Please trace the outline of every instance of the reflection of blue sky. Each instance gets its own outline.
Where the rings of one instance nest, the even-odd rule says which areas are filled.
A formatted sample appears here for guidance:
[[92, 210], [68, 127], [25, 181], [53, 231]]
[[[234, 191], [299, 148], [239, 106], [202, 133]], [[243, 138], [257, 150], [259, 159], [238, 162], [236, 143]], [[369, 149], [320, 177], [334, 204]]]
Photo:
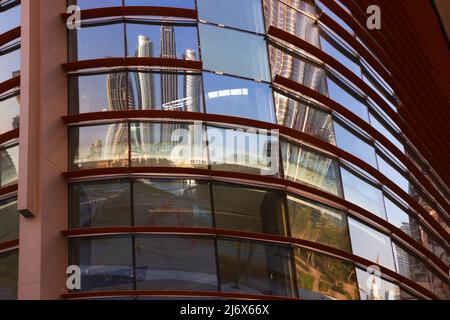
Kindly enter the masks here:
[[13, 72], [20, 71], [20, 50], [16, 50], [9, 53], [0, 56], [0, 82], [2, 82], [10, 79], [13, 78]]
[[381, 157], [377, 155], [377, 159], [379, 168], [379, 171], [384, 174], [384, 175], [407, 193], [409, 193], [409, 183], [407, 179], [389, 164]]
[[386, 207], [387, 217], [388, 221], [393, 225], [399, 228], [404, 227], [405, 227], [404, 223], [409, 224], [411, 223], [409, 215], [404, 211], [387, 198], [385, 197], [384, 199]]
[[330, 55], [340, 62], [342, 64], [352, 71], [353, 73], [359, 77], [361, 77], [361, 68], [351, 60], [345, 55], [338, 50], [329, 42], [323, 37], [320, 37], [321, 45], [322, 50]]
[[20, 10], [21, 6], [20, 5], [0, 13], [0, 34], [2, 34], [19, 26], [20, 26]]
[[[125, 6], [164, 6], [168, 7], [189, 8], [195, 8], [195, 0], [125, 0]], [[105, 7], [122, 6], [122, 0], [78, 0], [77, 4], [79, 5], [81, 9], [87, 9]], [[72, 2], [77, 2], [74, 0], [72, 0]]]
[[14, 97], [1, 101], [0, 102], [0, 134], [4, 133], [13, 129], [12, 124], [14, 118], [19, 115], [19, 105], [16, 97]]

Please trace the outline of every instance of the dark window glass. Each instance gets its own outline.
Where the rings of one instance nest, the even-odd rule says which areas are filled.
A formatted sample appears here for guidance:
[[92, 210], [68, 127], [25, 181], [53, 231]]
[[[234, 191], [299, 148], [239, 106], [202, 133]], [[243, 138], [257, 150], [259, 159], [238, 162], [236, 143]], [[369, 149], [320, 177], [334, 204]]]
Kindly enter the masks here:
[[342, 182], [344, 191], [345, 199], [357, 205], [366, 210], [383, 218], [386, 218], [383, 203], [383, 195], [381, 190], [375, 187], [371, 184], [362, 179], [343, 168], [341, 168]]
[[14, 250], [4, 253], [0, 253], [0, 300], [17, 300], [18, 290], [18, 250]]
[[71, 228], [77, 228], [101, 227], [114, 226], [131, 226], [130, 197], [130, 182], [126, 180], [108, 180], [104, 181], [96, 181], [70, 184], [70, 204]]
[[200, 19], [215, 23], [246, 30], [262, 33], [264, 33], [264, 22], [262, 14], [261, 0], [248, 0], [244, 1], [240, 0], [197, 0], [198, 11]]
[[132, 247], [132, 240], [130, 236], [115, 236], [113, 237], [89, 238], [70, 239], [70, 260], [69, 264], [79, 266], [81, 270], [81, 291], [96, 291], [119, 290], [133, 290]]
[[266, 175], [278, 175], [279, 171], [279, 142], [278, 136], [266, 130], [250, 128], [246, 130], [236, 129], [230, 129], [208, 126], [209, 153], [212, 169], [217, 170], [239, 172]]
[[297, 82], [318, 92], [324, 95], [327, 95], [326, 79], [326, 75], [323, 67], [315, 63], [285, 49], [282, 50], [270, 44], [269, 49], [269, 54], [272, 70], [272, 76], [278, 75]]
[[94, 1], [90, 0], [68, 0], [68, 5], [78, 5], [82, 10], [87, 9], [98, 8], [105, 7], [109, 7], [122, 6], [122, 0], [98, 0]]
[[134, 220], [135, 225], [140, 226], [169, 226], [212, 227], [212, 222], [210, 196], [209, 183], [199, 180], [173, 180], [141, 179], [133, 182]]
[[13, 197], [8, 199], [0, 200], [0, 243], [12, 240], [19, 239], [19, 214], [17, 210], [17, 197]]
[[125, 0], [125, 5], [128, 6], [159, 6], [170, 7], [183, 8], [194, 9], [195, 7], [195, 0]]
[[418, 221], [410, 215], [389, 199], [386, 197], [384, 197], [385, 205], [386, 208], [387, 218], [390, 223], [409, 235], [418, 242], [421, 243], [420, 231]]
[[22, 6], [18, 5], [4, 11], [0, 12], [0, 35], [20, 26], [21, 22], [21, 7]]
[[182, 123], [160, 123], [140, 122], [131, 124], [130, 132], [131, 136], [131, 156], [132, 166], [173, 167], [196, 167], [205, 168], [207, 165], [207, 152], [204, 140], [204, 132], [202, 124]]
[[255, 294], [273, 295], [280, 296], [292, 296], [293, 292], [291, 259], [291, 251], [290, 247], [286, 246], [267, 244], [260, 242], [241, 240], [230, 240], [223, 238], [218, 240], [218, 249], [221, 290], [227, 292], [243, 292]]
[[124, 28], [123, 23], [113, 23], [115, 24], [110, 24], [88, 27], [84, 27], [74, 30], [69, 30], [69, 61], [96, 59], [114, 57], [125, 57]]
[[360, 100], [353, 95], [348, 92], [349, 89], [344, 89], [341, 84], [339, 84], [332, 78], [328, 77], [327, 82], [329, 97], [333, 100], [337, 102], [347, 109], [367, 122], [369, 121], [368, 115], [368, 111], [367, 106], [363, 104]]
[[156, 57], [176, 59], [195, 60], [199, 60], [198, 51], [198, 44], [197, 27], [191, 27], [166, 24], [162, 25], [147, 24], [141, 23], [126, 23], [127, 51], [127, 57]]
[[0, 97], [0, 111], [1, 115], [0, 120], [0, 134], [2, 134], [15, 129], [19, 128], [19, 114], [20, 100], [20, 96], [15, 93], [11, 95]]
[[205, 86], [206, 112], [213, 114], [219, 114], [274, 123], [275, 121], [273, 101], [272, 91], [268, 83], [259, 83], [249, 80], [245, 80], [228, 76], [218, 75], [206, 72], [203, 74]]
[[128, 167], [128, 127], [127, 123], [115, 123], [113, 124], [92, 126], [80, 127], [71, 127], [69, 133], [70, 137], [71, 163], [73, 170], [95, 168]]
[[371, 144], [367, 143], [349, 130], [335, 121], [334, 123], [334, 127], [336, 138], [336, 142], [338, 147], [359, 158], [368, 164], [377, 169], [377, 164], [375, 154], [375, 149]]
[[239, 230], [253, 232], [267, 233], [283, 235], [286, 235], [284, 218], [283, 195], [281, 192], [245, 187], [234, 185], [218, 183], [213, 183], [213, 196], [216, 226], [218, 228]]
[[437, 240], [437, 238], [428, 230], [421, 226], [420, 227], [420, 232], [422, 240], [422, 244], [429, 250], [439, 257], [442, 261], [448, 265], [450, 265], [450, 256], [446, 250], [444, 244], [443, 246], [442, 240]]
[[326, 300], [330, 299], [347, 300], [358, 300], [359, 298], [355, 270], [353, 264], [333, 257], [308, 250], [300, 248], [295, 248], [295, 254], [296, 268], [299, 296], [301, 298], [309, 300]]
[[278, 120], [278, 124], [287, 127], [301, 131], [323, 140], [331, 144], [335, 144], [335, 138], [333, 130], [333, 123], [331, 114], [320, 110], [312, 105], [312, 104], [302, 99], [297, 99], [291, 98], [283, 94], [274, 91], [276, 110], [276, 115]]
[[0, 187], [6, 186], [17, 182], [18, 178], [18, 169], [19, 145], [8, 147], [0, 147]]
[[217, 71], [264, 81], [270, 81], [270, 73], [268, 64], [267, 47], [264, 37], [243, 32], [213, 26], [200, 23], [199, 25], [202, 53], [202, 58], [205, 69]]
[[341, 189], [337, 163], [332, 159], [318, 153], [305, 148], [299, 145], [282, 141], [281, 146], [283, 161], [284, 174], [287, 179], [297, 182], [297, 181], [314, 187], [331, 193], [337, 195], [341, 194]]
[[356, 267], [356, 273], [358, 281], [359, 286], [360, 298], [362, 300], [400, 300], [400, 288], [396, 285], [381, 278], [379, 274], [374, 269], [372, 274], [362, 270]]
[[18, 50], [11, 51], [7, 53], [0, 53], [0, 82], [6, 81], [16, 76], [20, 73], [21, 64], [20, 53], [20, 49], [16, 49]]
[[[297, 10], [301, 10], [311, 15], [316, 16], [317, 14], [313, 2], [308, 0], [304, 1], [305, 0], [288, 1], [289, 6], [282, 2], [277, 0], [264, 0], [263, 3], [266, 22], [266, 27], [273, 26], [279, 28], [304, 40], [318, 47], [319, 45], [318, 26], [313, 19], [298, 11]], [[296, 10], [292, 8], [296, 6]]]
[[291, 236], [297, 238], [308, 240], [314, 242], [320, 243], [350, 252], [351, 250], [349, 234], [346, 215], [340, 211], [312, 201], [292, 196], [288, 196], [288, 205]]
[[362, 224], [351, 218], [348, 218], [352, 248], [354, 254], [362, 257], [373, 262], [395, 271], [392, 249], [391, 241], [389, 237]]
[[199, 238], [189, 237], [147, 236], [137, 236], [135, 241], [136, 263], [136, 278], [138, 290], [182, 290], [217, 291], [217, 276], [215, 260], [214, 244], [213, 240]]

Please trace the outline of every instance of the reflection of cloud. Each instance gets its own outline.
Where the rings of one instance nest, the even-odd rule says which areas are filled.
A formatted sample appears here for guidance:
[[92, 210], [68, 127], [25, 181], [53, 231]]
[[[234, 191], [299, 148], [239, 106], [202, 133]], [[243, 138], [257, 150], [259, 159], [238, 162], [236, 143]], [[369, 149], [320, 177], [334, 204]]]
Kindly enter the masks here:
[[247, 96], [249, 95], [248, 90], [248, 88], [243, 88], [239, 89], [229, 89], [225, 90], [215, 91], [208, 92], [208, 95], [209, 99], [213, 99], [221, 97], [232, 96]]

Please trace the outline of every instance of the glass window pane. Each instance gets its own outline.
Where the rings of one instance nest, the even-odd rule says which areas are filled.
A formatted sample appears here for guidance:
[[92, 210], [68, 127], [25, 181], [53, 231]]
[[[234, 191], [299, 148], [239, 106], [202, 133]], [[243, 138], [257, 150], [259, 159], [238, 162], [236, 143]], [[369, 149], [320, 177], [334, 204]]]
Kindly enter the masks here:
[[19, 128], [19, 119], [20, 99], [20, 95], [14, 94], [13, 96], [9, 95], [4, 97], [0, 97], [0, 111], [1, 115], [0, 120], [0, 134], [2, 134], [15, 129]]
[[280, 49], [271, 45], [269, 47], [269, 54], [272, 70], [272, 76], [278, 75], [297, 82], [322, 94], [327, 96], [326, 77], [325, 71], [322, 66], [314, 63], [313, 62], [291, 52], [287, 51], [287, 49], [280, 50]]
[[207, 165], [207, 152], [204, 140], [204, 131], [201, 123], [192, 124], [190, 123], [160, 123], [140, 122], [138, 123], [131, 123], [131, 156], [132, 166], [171, 167], [196, 167], [205, 168]]
[[87, 9], [98, 8], [105, 7], [109, 7], [122, 6], [122, 0], [98, 0], [94, 1], [90, 0], [68, 0], [68, 5], [78, 5], [82, 10]]
[[385, 215], [383, 203], [383, 195], [381, 190], [377, 188], [343, 168], [341, 168], [342, 181], [343, 185], [345, 199], [361, 207], [366, 210], [383, 218], [385, 218]]
[[217, 276], [215, 258], [214, 244], [213, 240], [189, 237], [147, 236], [136, 236], [135, 250], [136, 254], [136, 272], [137, 290], [180, 290], [217, 291]]
[[70, 184], [70, 218], [72, 228], [106, 227], [109, 226], [131, 226], [130, 195], [130, 182], [126, 180], [108, 180], [106, 181], [96, 181]]
[[393, 143], [398, 149], [404, 153], [405, 151], [403, 144], [383, 125], [379, 122], [375, 116], [374, 116], [371, 112], [370, 117], [371, 126], [374, 128]]
[[95, 168], [124, 167], [128, 167], [128, 127], [127, 123], [113, 123], [115, 124], [80, 127], [71, 127], [69, 132], [70, 136], [70, 140], [71, 160], [72, 170]]
[[345, 213], [319, 203], [288, 195], [288, 205], [291, 237], [303, 239], [314, 242], [320, 243], [346, 251], [351, 252], [350, 241], [347, 220]]
[[379, 169], [380, 172], [402, 189], [407, 193], [411, 192], [410, 191], [409, 182], [407, 178], [396, 169], [388, 162], [382, 157], [378, 154], [377, 155], [377, 161]]
[[406, 233], [418, 242], [421, 243], [420, 231], [418, 221], [410, 215], [408, 214], [388, 198], [384, 197], [385, 206], [386, 208], [387, 218], [390, 223]]
[[327, 82], [329, 97], [333, 100], [337, 102], [347, 109], [367, 122], [369, 121], [368, 114], [368, 110], [366, 105], [365, 105], [359, 100], [351, 94], [340, 85], [335, 82], [335, 81], [328, 77]]
[[113, 237], [89, 238], [69, 239], [70, 253], [70, 265], [76, 265], [80, 267], [81, 271], [81, 291], [96, 291], [119, 290], [133, 290], [133, 285], [132, 240], [130, 236], [117, 236]]
[[275, 121], [272, 91], [268, 83], [259, 83], [249, 80], [245, 80], [233, 77], [213, 74], [206, 71], [203, 75], [205, 86], [206, 109], [208, 113], [214, 114], [218, 114], [274, 123]]
[[331, 10], [322, 3], [321, 1], [317, 0], [315, 2], [318, 7], [328, 15], [331, 19], [337, 23], [348, 32], [353, 35], [353, 30], [340, 18]]
[[208, 143], [210, 156], [211, 166], [213, 170], [240, 172], [264, 175], [278, 175], [279, 171], [279, 145], [278, 136], [266, 130], [250, 128], [246, 130], [240, 129], [230, 129], [208, 126]]
[[222, 238], [217, 241], [218, 250], [221, 290], [227, 292], [244, 292], [254, 294], [258, 294], [282, 296], [293, 296], [291, 259], [291, 251], [290, 247], [286, 246], [267, 244], [260, 242], [241, 240], [234, 240]]
[[18, 250], [15, 250], [3, 253], [0, 253], [0, 300], [16, 300], [18, 293], [18, 261], [19, 259]]
[[9, 241], [14, 240], [19, 238], [19, 214], [17, 210], [17, 197], [13, 197], [8, 199], [0, 200], [0, 243]]
[[199, 60], [198, 51], [198, 44], [197, 27], [180, 26], [168, 24], [160, 25], [137, 23], [126, 23], [127, 51], [127, 57], [156, 57], [178, 59], [195, 60]]
[[177, 180], [149, 179], [140, 179], [133, 182], [134, 222], [135, 226], [161, 226], [212, 227], [212, 220], [209, 185], [208, 182], [199, 180]]
[[4, 148], [0, 147], [0, 188], [17, 182], [18, 178], [18, 171], [19, 165], [18, 161], [19, 155], [19, 147], [17, 144], [16, 146]]
[[278, 124], [287, 127], [301, 131], [323, 140], [331, 144], [335, 144], [335, 139], [333, 129], [333, 123], [331, 114], [320, 110], [305, 100], [292, 98], [278, 92], [274, 92], [277, 120], [278, 118]]
[[272, 26], [276, 27], [296, 36], [318, 47], [319, 46], [318, 27], [314, 20], [296, 10], [290, 7], [295, 7], [299, 10], [306, 12], [310, 15], [317, 16], [317, 13], [314, 5], [309, 0], [289, 1], [289, 6], [278, 0], [263, 0], [263, 2], [265, 17], [267, 27]]
[[295, 255], [297, 279], [300, 298], [310, 300], [326, 300], [330, 299], [347, 300], [358, 300], [359, 298], [354, 265], [353, 264], [333, 257], [300, 248], [295, 248]]
[[268, 63], [267, 49], [266, 42], [263, 37], [243, 32], [217, 27], [200, 23], [199, 25], [202, 53], [202, 58], [205, 69], [217, 71], [241, 76], [264, 81], [270, 81], [270, 75]]
[[248, 0], [244, 1], [240, 0], [197, 0], [199, 18], [206, 21], [246, 30], [262, 33], [264, 33], [264, 23], [262, 15], [261, 0]]
[[336, 161], [332, 159], [293, 143], [282, 141], [281, 145], [283, 161], [284, 174], [287, 179], [297, 182], [300, 182], [311, 186], [331, 193], [337, 195], [341, 194], [341, 188], [337, 165]]
[[358, 281], [359, 286], [360, 298], [362, 300], [400, 300], [400, 294], [401, 296], [400, 288], [392, 283], [380, 278], [377, 274], [371, 274], [356, 267], [356, 273]]
[[420, 232], [422, 240], [422, 245], [432, 252], [438, 257], [445, 263], [450, 266], [450, 254], [446, 251], [445, 246], [442, 241], [443, 240], [437, 240], [435, 236], [428, 230], [426, 229], [422, 226], [420, 226]]
[[375, 149], [371, 144], [367, 143], [346, 128], [335, 121], [334, 124], [334, 128], [336, 136], [336, 142], [338, 147], [351, 154], [359, 158], [368, 164], [377, 169], [377, 164], [375, 154]]
[[6, 53], [0, 55], [0, 82], [3, 82], [8, 80], [18, 75], [19, 75], [21, 66], [20, 51], [21, 53], [20, 49]]
[[348, 218], [350, 233], [352, 248], [354, 254], [395, 271], [392, 249], [391, 241], [389, 237], [362, 224], [351, 218]]
[[90, 27], [83, 27], [77, 30], [69, 30], [69, 61], [96, 59], [114, 57], [125, 57], [124, 28], [123, 23], [115, 23], [113, 24], [109, 24]]
[[213, 198], [215, 214], [215, 220], [217, 228], [238, 230], [243, 231], [284, 235], [286, 234], [284, 217], [283, 198], [283, 193], [278, 191], [252, 188], [235, 185], [219, 183], [213, 183]]
[[0, 35], [20, 26], [21, 22], [21, 7], [22, 6], [18, 5], [14, 7], [9, 9], [2, 12], [0, 12]]
[[182, 8], [195, 9], [195, 0], [125, 0], [125, 5], [128, 6], [158, 6], [171, 7]]

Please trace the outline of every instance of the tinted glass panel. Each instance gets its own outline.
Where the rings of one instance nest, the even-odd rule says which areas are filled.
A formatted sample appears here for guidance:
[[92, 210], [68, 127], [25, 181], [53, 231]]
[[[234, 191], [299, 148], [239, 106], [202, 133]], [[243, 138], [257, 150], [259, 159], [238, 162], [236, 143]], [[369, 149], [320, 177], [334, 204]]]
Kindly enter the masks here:
[[18, 178], [18, 168], [19, 146], [4, 148], [0, 147], [0, 187], [2, 187], [11, 184], [16, 183]]
[[0, 97], [0, 111], [1, 115], [0, 120], [0, 134], [2, 134], [17, 128], [19, 127], [19, 109], [20, 95], [15, 95], [17, 96]]
[[76, 30], [69, 30], [69, 57], [70, 61], [95, 59], [113, 57], [125, 57], [124, 26], [122, 23], [116, 23], [99, 26], [86, 27]]
[[297, 181], [331, 193], [337, 195], [341, 194], [340, 188], [340, 183], [338, 175], [338, 169], [336, 161], [298, 145], [286, 142], [283, 141], [281, 147], [282, 151], [284, 174], [287, 179], [297, 182]]
[[313, 62], [286, 50], [282, 50], [272, 45], [269, 48], [269, 53], [272, 69], [272, 76], [278, 75], [297, 82], [318, 92], [325, 95], [327, 94], [326, 77], [323, 67]]
[[210, 158], [212, 169], [218, 170], [267, 175], [277, 175], [279, 171], [279, 145], [278, 136], [274, 135], [269, 135], [269, 132], [265, 130], [249, 129], [244, 131], [240, 129], [229, 129], [214, 127], [208, 127], [208, 134]]
[[0, 200], [0, 243], [12, 240], [19, 239], [19, 214], [17, 210], [17, 198], [15, 197], [7, 199], [3, 200]]
[[385, 215], [383, 203], [383, 195], [381, 190], [377, 188], [343, 168], [341, 168], [342, 181], [344, 190], [345, 199], [385, 219]]
[[279, 125], [285, 126], [291, 128], [301, 131], [316, 137], [332, 144], [335, 144], [335, 139], [333, 129], [333, 124], [331, 114], [320, 110], [306, 101], [299, 99], [294, 99], [280, 93], [274, 92], [276, 108], [276, 113]]
[[420, 243], [421, 241], [419, 226], [418, 222], [416, 219], [409, 215], [392, 201], [385, 196], [384, 199], [388, 221], [395, 226], [412, 237], [414, 239]]
[[283, 202], [283, 196], [282, 192], [264, 190], [260, 189], [240, 187], [232, 185], [213, 183], [213, 195], [215, 214], [216, 227], [218, 228], [239, 230], [253, 232], [278, 234], [285, 235], [284, 213]]
[[340, 18], [332, 11], [321, 2], [322, 1], [316, 0], [315, 2], [319, 8], [325, 12], [331, 19], [337, 23], [348, 32], [351, 34], [353, 34], [353, 32], [351, 28]]
[[127, 57], [157, 57], [177, 59], [198, 60], [198, 39], [196, 27], [188, 27], [173, 25], [162, 25], [126, 23], [127, 32], [126, 36], [127, 40]]
[[400, 300], [400, 288], [397, 286], [383, 279], [381, 279], [377, 273], [371, 274], [362, 270], [357, 268], [356, 271], [359, 286], [360, 298], [362, 300]]
[[88, 238], [70, 239], [70, 265], [78, 265], [81, 269], [81, 291], [129, 290], [133, 289], [132, 247], [132, 239], [128, 236], [118, 236], [114, 237]]
[[140, 226], [197, 226], [212, 227], [212, 223], [210, 197], [209, 183], [198, 180], [172, 180], [140, 179], [133, 182], [134, 220], [135, 225]]
[[316, 202], [292, 196], [288, 196], [288, 201], [289, 219], [291, 228], [291, 236], [294, 237], [328, 245], [339, 249], [351, 252], [350, 240], [346, 215], [342, 212]]
[[352, 54], [345, 49], [339, 44], [337, 39], [333, 37], [326, 31], [322, 30], [320, 38], [321, 48], [324, 52], [336, 59], [336, 60], [347, 68], [352, 72], [359, 77], [361, 77], [361, 67], [355, 62], [356, 58], [352, 56]]
[[20, 50], [15, 50], [8, 53], [0, 55], [0, 82], [3, 82], [8, 80], [16, 76], [20, 73]]
[[262, 15], [261, 0], [248, 0], [244, 1], [240, 0], [198, 0], [197, 3], [199, 15], [200, 19], [215, 23], [246, 30], [264, 33], [264, 23]]
[[71, 163], [73, 170], [82, 169], [95, 168], [124, 167], [128, 167], [128, 127], [127, 123], [116, 123], [114, 124], [93, 126], [87, 127], [70, 127], [70, 134]]
[[8, 252], [4, 253], [0, 253], [0, 300], [17, 300], [18, 288], [18, 250]]
[[325, 300], [329, 299], [350, 300], [359, 300], [355, 269], [351, 263], [305, 249], [295, 248], [295, 255], [297, 278], [300, 298], [311, 300]]
[[200, 167], [205, 167], [207, 164], [206, 148], [203, 139], [203, 128], [201, 124], [179, 123], [131, 123], [131, 154], [132, 166], [139, 166]]
[[226, 29], [204, 24], [199, 24], [200, 35], [202, 51], [202, 58], [205, 69], [218, 71], [264, 81], [270, 81], [270, 74], [269, 70], [266, 43], [263, 37], [242, 32]]
[[403, 152], [404, 152], [404, 147], [402, 143], [383, 125], [378, 121], [376, 117], [371, 114], [370, 113], [370, 118], [371, 126], [376, 129], [376, 130], [382, 134], [392, 142], [397, 148]]
[[15, 28], [20, 26], [21, 22], [21, 6], [19, 5], [2, 12], [0, 12], [0, 34], [2, 34]]
[[287, 246], [271, 245], [253, 241], [218, 239], [218, 245], [219, 266], [220, 272], [221, 290], [228, 292], [243, 292], [257, 294], [284, 296], [293, 296], [291, 261], [291, 249]]
[[90, 0], [68, 0], [68, 5], [78, 5], [82, 10], [85, 9], [108, 7], [121, 6], [122, 4], [122, 0], [98, 0], [94, 1]]
[[396, 169], [388, 162], [382, 157], [378, 154], [377, 155], [377, 161], [379, 169], [380, 172], [402, 189], [407, 193], [410, 191], [408, 179]]
[[78, 183], [70, 185], [70, 204], [71, 226], [73, 228], [104, 227], [109, 226], [131, 226], [130, 197], [130, 183], [126, 180], [108, 180], [106, 181], [99, 181]]
[[348, 218], [353, 253], [357, 255], [395, 271], [392, 249], [391, 241], [389, 237], [362, 224], [351, 218]]
[[218, 75], [211, 73], [204, 73], [206, 108], [207, 112], [213, 114], [219, 114], [274, 123], [275, 121], [273, 101], [272, 91], [269, 85], [265, 83], [259, 83], [249, 80], [245, 80], [233, 77]]
[[170, 7], [183, 8], [194, 9], [195, 7], [195, 0], [125, 0], [125, 5], [128, 6], [161, 6]]
[[176, 237], [154, 236], [137, 236], [135, 245], [136, 255], [136, 262], [137, 290], [194, 290], [217, 291], [217, 277], [215, 260], [214, 245], [213, 241], [208, 239]]
[[329, 97], [333, 100], [339, 103], [344, 107], [352, 112], [364, 120], [368, 122], [369, 121], [368, 116], [367, 106], [365, 105], [359, 100], [351, 94], [345, 90], [333, 80], [331, 78], [327, 78], [327, 83], [328, 87]]
[[377, 168], [377, 164], [375, 156], [375, 150], [373, 146], [367, 143], [347, 129], [336, 122], [334, 122], [334, 126], [336, 137], [337, 146], [342, 149], [359, 158], [369, 164], [375, 168]]

